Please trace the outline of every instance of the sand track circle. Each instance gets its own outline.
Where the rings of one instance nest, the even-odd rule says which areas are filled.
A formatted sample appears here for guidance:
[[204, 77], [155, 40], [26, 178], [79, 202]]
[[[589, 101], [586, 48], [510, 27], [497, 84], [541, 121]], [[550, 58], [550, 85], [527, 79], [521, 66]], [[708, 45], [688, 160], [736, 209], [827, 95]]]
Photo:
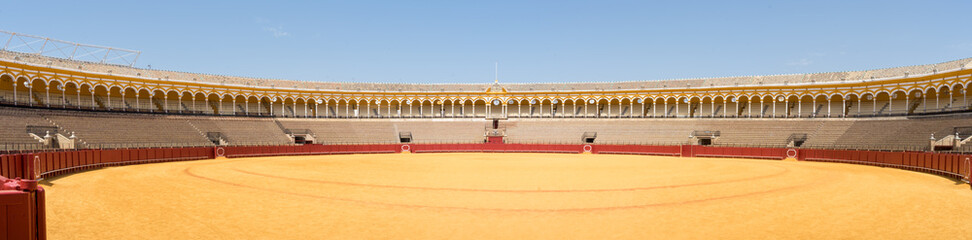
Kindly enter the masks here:
[[[258, 238], [264, 234], [279, 234], [283, 238], [313, 238], [322, 234], [342, 238], [422, 236], [489, 238], [598, 238], [598, 234], [621, 233], [631, 239], [703, 236], [694, 231], [751, 234], [763, 225], [794, 226], [789, 232], [763, 232], [763, 237], [819, 234], [796, 227], [827, 219], [835, 222], [834, 229], [852, 232], [863, 226], [889, 228], [878, 219], [898, 217], [889, 207], [913, 210], [914, 203], [938, 188], [954, 196], [940, 177], [898, 170], [841, 164], [735, 159], [690, 158], [587, 154], [398, 154], [241, 158], [125, 166], [80, 173], [48, 181], [51, 235], [84, 238], [125, 238], [124, 233], [175, 238]], [[955, 208], [938, 214], [972, 214], [972, 207], [933, 202]], [[895, 188], [893, 183], [928, 183], [916, 193]], [[836, 224], [847, 219], [833, 214], [868, 215], [861, 223]], [[139, 219], [159, 223], [148, 226], [124, 224]], [[715, 221], [721, 225], [698, 223]], [[912, 226], [897, 226], [896, 231]]]

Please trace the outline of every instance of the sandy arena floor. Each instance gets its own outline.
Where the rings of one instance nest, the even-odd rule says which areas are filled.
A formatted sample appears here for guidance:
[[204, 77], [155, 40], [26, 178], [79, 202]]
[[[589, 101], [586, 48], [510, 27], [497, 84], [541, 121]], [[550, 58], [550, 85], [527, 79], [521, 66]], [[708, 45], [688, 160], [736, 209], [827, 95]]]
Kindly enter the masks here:
[[604, 155], [532, 154], [467, 154], [408, 154], [246, 158], [151, 164], [109, 168], [75, 174], [44, 182], [48, 195], [48, 231], [50, 239], [513, 239], [765, 239], [772, 238], [803, 239], [972, 239], [972, 190], [967, 186], [939, 176], [893, 169], [843, 164], [757, 160]]

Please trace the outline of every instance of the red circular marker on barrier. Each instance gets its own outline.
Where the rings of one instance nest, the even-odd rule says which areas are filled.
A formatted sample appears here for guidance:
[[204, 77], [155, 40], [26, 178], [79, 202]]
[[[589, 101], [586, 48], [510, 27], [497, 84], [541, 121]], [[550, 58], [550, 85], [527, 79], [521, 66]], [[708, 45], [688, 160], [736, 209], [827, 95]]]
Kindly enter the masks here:
[[583, 149], [585, 153], [586, 152], [591, 152], [592, 150], [592, 146], [590, 145], [584, 145]]
[[402, 145], [401, 148], [402, 151], [410, 151], [410, 146], [408, 145]]
[[223, 157], [225, 155], [225, 151], [224, 148], [220, 147], [219, 147], [217, 148], [216, 149], [216, 156], [221, 157]]
[[786, 156], [789, 158], [796, 158], [798, 153], [797, 150], [793, 149], [788, 149], [786, 153]]

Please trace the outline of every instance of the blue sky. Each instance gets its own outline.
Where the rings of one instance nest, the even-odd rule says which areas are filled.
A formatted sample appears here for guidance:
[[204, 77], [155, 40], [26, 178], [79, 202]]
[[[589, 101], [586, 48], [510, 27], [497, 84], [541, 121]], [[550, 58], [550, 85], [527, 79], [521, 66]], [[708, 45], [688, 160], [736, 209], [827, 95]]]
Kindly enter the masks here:
[[949, 0], [937, 1], [549, 1], [214, 1], [39, 1], [11, 0], [0, 3], [0, 29], [84, 43], [132, 49], [143, 51], [136, 66], [193, 72], [314, 81], [396, 82], [417, 83], [492, 83], [494, 62], [500, 62], [500, 82], [567, 82], [618, 81], [844, 71], [932, 63], [972, 57], [972, 33], [967, 27], [972, 1]]

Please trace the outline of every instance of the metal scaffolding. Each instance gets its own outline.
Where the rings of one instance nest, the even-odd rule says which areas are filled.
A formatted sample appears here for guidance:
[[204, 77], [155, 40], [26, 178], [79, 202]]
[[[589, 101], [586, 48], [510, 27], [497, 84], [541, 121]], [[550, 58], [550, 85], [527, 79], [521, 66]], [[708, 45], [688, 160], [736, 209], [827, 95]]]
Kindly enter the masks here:
[[44, 37], [0, 30], [0, 41], [5, 40], [2, 50], [7, 51], [19, 52], [37, 54], [50, 57], [62, 58], [73, 60], [130, 66], [134, 66], [140, 54], [140, 51], [109, 47], [77, 43]]

